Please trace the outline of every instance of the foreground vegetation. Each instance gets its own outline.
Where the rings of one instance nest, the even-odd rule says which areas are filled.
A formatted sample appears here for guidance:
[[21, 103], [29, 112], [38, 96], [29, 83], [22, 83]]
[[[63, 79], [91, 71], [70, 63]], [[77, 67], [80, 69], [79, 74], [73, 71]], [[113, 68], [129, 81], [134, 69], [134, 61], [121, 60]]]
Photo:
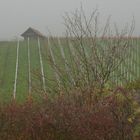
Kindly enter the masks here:
[[[83, 93], [77, 91], [72, 91], [71, 95], [67, 96], [62, 94], [52, 99], [46, 97], [42, 99], [42, 103], [39, 104], [34, 102], [30, 97], [24, 104], [20, 105], [13, 101], [9, 105], [0, 106], [0, 139], [5, 140], [67, 140], [127, 140], [140, 139], [140, 107], [138, 103], [133, 94], [126, 89], [120, 88], [110, 90], [105, 90], [99, 98], [95, 100], [91, 103], [89, 99], [89, 94], [87, 90]], [[92, 91], [95, 96], [97, 91]]]

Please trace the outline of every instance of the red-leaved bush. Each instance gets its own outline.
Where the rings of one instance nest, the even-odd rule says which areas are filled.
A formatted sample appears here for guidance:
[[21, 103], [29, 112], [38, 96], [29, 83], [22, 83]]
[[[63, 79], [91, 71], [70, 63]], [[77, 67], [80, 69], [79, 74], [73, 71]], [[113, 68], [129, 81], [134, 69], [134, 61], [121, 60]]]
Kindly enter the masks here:
[[131, 101], [123, 91], [118, 90], [101, 99], [97, 102], [90, 106], [83, 104], [78, 104], [75, 100], [75, 102], [70, 98], [65, 96], [61, 96], [52, 100], [50, 99], [46, 99], [41, 103], [36, 103], [29, 101], [21, 105], [14, 102], [10, 104], [5, 106], [1, 106], [0, 111], [0, 140], [133, 140], [133, 127], [134, 123], [127, 120], [134, 113], [131, 105]]

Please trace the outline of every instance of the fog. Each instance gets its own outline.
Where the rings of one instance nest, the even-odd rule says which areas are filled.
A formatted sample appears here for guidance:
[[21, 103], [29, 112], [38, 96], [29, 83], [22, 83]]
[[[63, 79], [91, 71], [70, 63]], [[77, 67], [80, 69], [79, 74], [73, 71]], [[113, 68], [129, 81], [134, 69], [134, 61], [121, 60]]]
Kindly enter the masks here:
[[65, 12], [71, 12], [80, 7], [81, 2], [85, 10], [87, 15], [94, 9], [97, 8], [100, 13], [102, 20], [103, 18], [102, 22], [110, 15], [113, 22], [117, 23], [119, 27], [120, 27], [126, 23], [130, 23], [132, 20], [133, 15], [135, 18], [136, 25], [134, 34], [139, 36], [140, 34], [140, 15], [139, 17], [140, 10], [139, 5], [140, 7], [140, 0], [0, 0], [0, 39], [11, 39], [17, 36], [18, 36], [25, 31], [28, 27], [32, 27], [37, 29], [44, 33], [46, 36], [48, 33], [48, 29], [53, 33], [51, 34], [61, 35], [64, 31], [63, 18], [62, 18]]

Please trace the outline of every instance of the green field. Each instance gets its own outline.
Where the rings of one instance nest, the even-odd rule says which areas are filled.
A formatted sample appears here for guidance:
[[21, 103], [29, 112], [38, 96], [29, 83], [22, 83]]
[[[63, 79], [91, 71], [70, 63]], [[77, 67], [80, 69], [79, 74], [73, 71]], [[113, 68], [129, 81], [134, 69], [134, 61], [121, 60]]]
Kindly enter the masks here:
[[[6, 102], [12, 99], [13, 97], [14, 86], [15, 78], [16, 65], [17, 53], [17, 42], [10, 42], [6, 41], [8, 42], [0, 42], [0, 101], [2, 101]], [[18, 70], [17, 80], [16, 95], [16, 99], [19, 101], [23, 101], [28, 97], [29, 93], [29, 73], [28, 52], [28, 41], [20, 41], [19, 44], [19, 49]], [[30, 72], [31, 76], [31, 92], [32, 96], [38, 97], [38, 94], [42, 94], [43, 89], [43, 85], [41, 73], [41, 67], [39, 54], [38, 41], [36, 40], [30, 40], [29, 46], [30, 50], [30, 64], [31, 68]], [[54, 82], [53, 81], [54, 77], [54, 73], [51, 66], [50, 67], [49, 53], [48, 44], [46, 40], [41, 40], [40, 43], [42, 60], [43, 62], [43, 67], [45, 79], [45, 82], [46, 88], [50, 88]], [[59, 61], [57, 58], [60, 58], [60, 52], [58, 48], [55, 43], [52, 43], [51, 46], [54, 51], [55, 55], [55, 59]]]
[[[16, 62], [16, 54], [17, 42], [1, 42], [0, 45], [0, 94], [1, 100], [9, 100], [12, 98], [13, 94], [15, 78]], [[16, 98], [19, 100], [24, 100], [27, 95], [29, 94], [28, 91], [28, 54], [27, 41], [21, 41], [19, 47], [19, 63], [18, 70], [17, 87]], [[41, 89], [42, 87], [42, 82], [39, 76], [38, 76], [40, 73], [40, 61], [39, 57], [37, 41], [31, 41], [30, 44], [30, 52], [31, 70], [32, 89], [33, 94], [34, 93], [36, 89], [35, 88]], [[41, 42], [41, 48], [43, 60], [45, 74], [50, 73], [48, 70], [49, 70], [48, 65], [46, 61], [46, 52], [47, 54], [46, 48], [46, 44], [43, 43], [45, 42]]]
[[[6, 102], [12, 99], [13, 95], [14, 85], [15, 80], [16, 60], [16, 56], [17, 42], [0, 42], [0, 100]], [[16, 99], [20, 101], [24, 101], [29, 94], [29, 88], [28, 57], [28, 42], [26, 41], [20, 41], [19, 48], [19, 62], [18, 71], [17, 86]], [[41, 69], [39, 53], [38, 48], [38, 44], [37, 40], [33, 40], [35, 41], [30, 41], [30, 46], [29, 44], [30, 50], [31, 74], [31, 80], [32, 94], [37, 97], [38, 95], [36, 94], [42, 94], [43, 88], [42, 77], [40, 76], [41, 74]], [[131, 50], [132, 54], [133, 54], [131, 58], [127, 59], [126, 62], [131, 62], [129, 63], [123, 64], [123, 70], [124, 72], [128, 70], [129, 68], [129, 77], [124, 77], [128, 80], [133, 80], [137, 79], [140, 75], [139, 76], [140, 70], [140, 47], [134, 48], [132, 46]], [[51, 84], [51, 81], [55, 75], [55, 74], [49, 64], [49, 55], [48, 42], [46, 41], [41, 41], [41, 52], [43, 63], [43, 68], [45, 76], [45, 83], [46, 87], [50, 87], [53, 82], [53, 80]], [[61, 65], [61, 58], [62, 60], [61, 52], [58, 46], [59, 45], [57, 41], [54, 41], [51, 45], [51, 46], [53, 50], [55, 59], [57, 64]], [[68, 49], [65, 43], [67, 43], [65, 41], [61, 40], [61, 44], [63, 47], [67, 58], [69, 59], [70, 55], [69, 54]], [[134, 46], [138, 45], [140, 41], [134, 41]], [[119, 69], [118, 72], [120, 72]], [[136, 49], [139, 48], [138, 50]]]

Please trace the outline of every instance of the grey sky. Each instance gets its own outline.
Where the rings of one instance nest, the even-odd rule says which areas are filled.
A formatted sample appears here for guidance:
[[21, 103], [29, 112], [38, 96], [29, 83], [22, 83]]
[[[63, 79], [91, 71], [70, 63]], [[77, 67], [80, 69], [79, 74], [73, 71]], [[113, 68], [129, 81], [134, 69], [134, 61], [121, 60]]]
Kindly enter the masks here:
[[45, 34], [47, 34], [47, 28], [49, 28], [53, 34], [61, 34], [63, 31], [63, 24], [62, 26], [63, 21], [62, 17], [64, 14], [64, 12], [70, 12], [80, 7], [80, 3], [82, 2], [84, 8], [89, 14], [94, 8], [98, 7], [100, 14], [103, 19], [110, 15], [112, 16], [112, 20], [120, 25], [124, 24], [128, 22], [131, 22], [133, 14], [135, 17], [136, 25], [136, 29], [135, 29], [137, 34], [140, 35], [140, 15], [139, 17], [140, 9], [140, 0], [0, 0], [0, 39], [4, 38], [12, 38], [15, 36], [20, 35], [24, 30], [30, 26], [38, 29], [44, 33]]

